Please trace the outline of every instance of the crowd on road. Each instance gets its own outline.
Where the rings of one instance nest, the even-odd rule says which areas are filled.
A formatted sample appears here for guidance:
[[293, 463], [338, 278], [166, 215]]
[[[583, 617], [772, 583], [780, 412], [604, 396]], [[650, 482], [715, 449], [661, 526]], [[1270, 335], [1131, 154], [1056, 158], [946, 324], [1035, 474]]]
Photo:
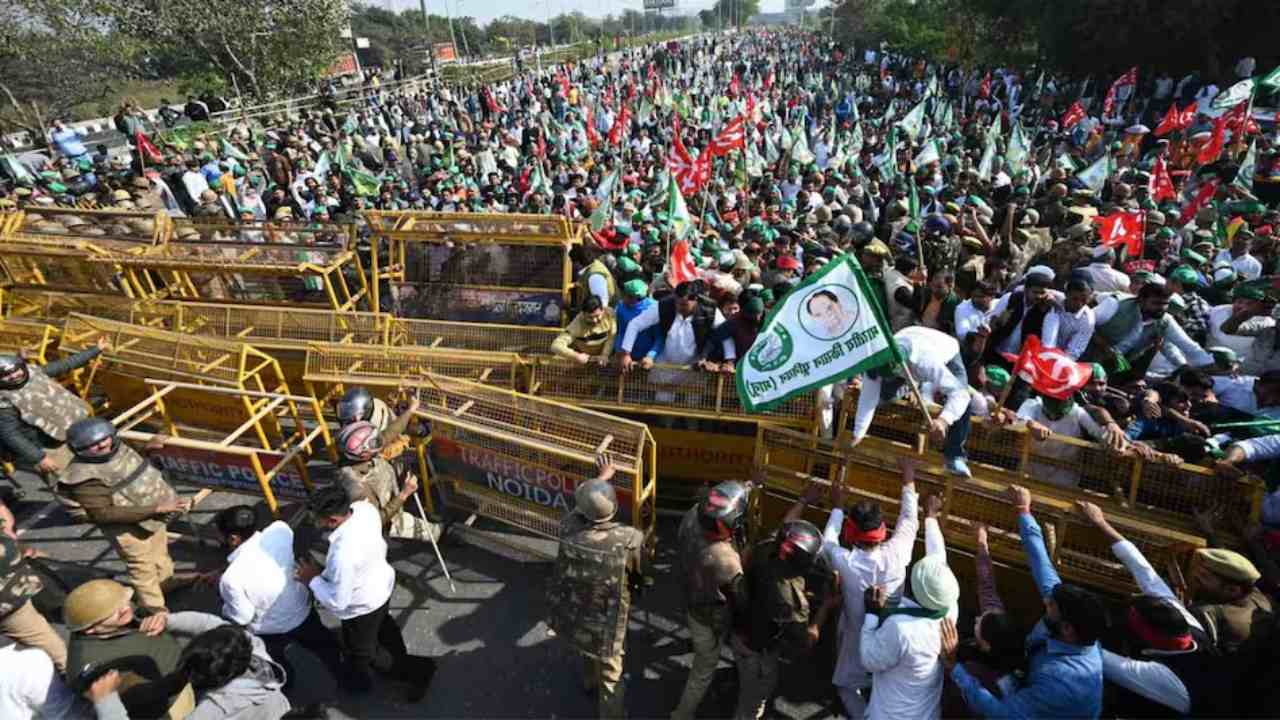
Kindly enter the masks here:
[[[836, 484], [825, 530], [800, 519], [815, 483], [769, 539], [748, 549], [741, 542], [747, 486], [718, 485], [683, 519], [678, 546], [695, 659], [675, 717], [694, 716], [724, 649], [733, 652], [740, 676], [737, 715], [760, 718], [776, 688], [779, 663], [803, 662], [825, 632], [838, 632], [834, 688], [848, 717], [1262, 717], [1274, 714], [1280, 547], [1280, 368], [1280, 136], [1255, 110], [1273, 98], [1280, 77], [1245, 57], [1226, 77], [1173, 77], [1139, 68], [1112, 78], [1071, 78], [1047, 68], [964, 68], [842, 46], [799, 32], [759, 31], [634, 49], [481, 87], [430, 85], [369, 93], [357, 109], [324, 108], [198, 138], [136, 129], [132, 158], [107, 158], [56, 127], [49, 155], [5, 163], [0, 206], [93, 204], [222, 220], [303, 225], [360, 221], [367, 209], [553, 214], [590, 225], [590, 240], [573, 251], [578, 291], [574, 317], [549, 350], [589, 371], [612, 362], [626, 372], [733, 373], [786, 293], [833, 262], [854, 257], [904, 359], [899, 367], [850, 380], [859, 393], [852, 438], [863, 439], [878, 405], [907, 394], [912, 377], [942, 409], [929, 426], [954, 476], [972, 477], [966, 446], [972, 417], [1025, 427], [1038, 442], [1058, 436], [1097, 441], [1114, 453], [1161, 463], [1201, 463], [1226, 480], [1258, 475], [1268, 491], [1239, 548], [1200, 549], [1190, 593], [1176, 593], [1096, 505], [1081, 500], [1077, 512], [1102, 533], [1143, 594], [1119, 606], [1060, 579], [1049, 558], [1028, 490], [1012, 487], [1009, 502], [1045, 614], [1029, 629], [1002, 608], [986, 551], [976, 557], [979, 615], [972, 625], [958, 623], [961, 595], [931, 497], [920, 521], [913, 466], [904, 464], [899, 516], [891, 531], [874, 502], [848, 502]], [[385, 613], [385, 545], [377, 528], [399, 518], [394, 479], [363, 491], [387, 429], [357, 412], [339, 444], [354, 471], [344, 491], [313, 497], [310, 514], [332, 534], [327, 565], [295, 564], [266, 528], [226, 522], [282, 580], [277, 592], [322, 605], [342, 621], [343, 661], [406, 679], [430, 675], [430, 660], [409, 656]], [[626, 614], [634, 578], [646, 572], [633, 536], [618, 524], [607, 458], [599, 480], [583, 483], [563, 531], [566, 545], [596, 551], [564, 554], [555, 578], [584, 628], [600, 607], [613, 608], [608, 628], [565, 634], [588, 657], [586, 678], [605, 716], [621, 716]], [[0, 441], [40, 432], [12, 450], [22, 463], [57, 477], [90, 520], [121, 528], [121, 556], [161, 552], [135, 526], [183, 509], [158, 483], [145, 499], [70, 468], [121, 445], [104, 426], [86, 440], [18, 396], [43, 373], [16, 360], [0, 398]], [[333, 652], [300, 605], [286, 628], [271, 632], [245, 617], [142, 620], [142, 636], [162, 637], [168, 625], [202, 635], [174, 656], [206, 717], [270, 717], [286, 673], [256, 636], [305, 635], [321, 654]], [[127, 587], [96, 587], [77, 633], [119, 633], [132, 619]], [[136, 597], [154, 610], [164, 565], [128, 562]], [[1081, 484], [1062, 443], [1060, 460], [1035, 476], [1066, 489]], [[809, 311], [835, 328], [845, 321], [834, 296]], [[222, 699], [247, 687], [259, 715], [239, 714]], [[841, 383], [817, 391], [829, 427]], [[1027, 367], [1026, 349], [1054, 358], [1047, 370]], [[353, 572], [379, 586], [338, 590]], [[572, 582], [609, 588], [610, 605]], [[47, 463], [41, 444], [76, 456]], [[234, 663], [204, 663], [202, 652], [237, 657]], [[910, 560], [922, 524], [927, 554]], [[100, 713], [115, 694], [95, 684]], [[119, 517], [111, 509], [132, 504], [146, 508]], [[1197, 516], [1213, 539], [1213, 512]], [[355, 542], [381, 551], [354, 557]], [[395, 660], [379, 666], [379, 643]]]

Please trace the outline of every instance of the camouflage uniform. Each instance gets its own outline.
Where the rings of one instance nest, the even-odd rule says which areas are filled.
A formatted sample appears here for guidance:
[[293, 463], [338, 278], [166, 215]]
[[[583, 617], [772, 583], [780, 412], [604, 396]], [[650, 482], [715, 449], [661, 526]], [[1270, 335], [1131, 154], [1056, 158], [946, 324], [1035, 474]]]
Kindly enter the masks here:
[[694, 650], [689, 677], [679, 702], [672, 714], [673, 719], [692, 718], [712, 680], [720, 658], [722, 646], [730, 625], [731, 604], [724, 588], [735, 585], [743, 573], [738, 549], [729, 541], [708, 541], [699, 518], [699, 507], [695, 506], [687, 512], [680, 525], [678, 535], [678, 566], [682, 580], [687, 613], [687, 622]]
[[926, 269], [930, 275], [947, 270], [956, 271], [962, 247], [960, 237], [949, 235], [925, 236], [921, 241], [921, 249]]
[[631, 599], [630, 579], [641, 575], [643, 536], [639, 530], [611, 521], [592, 524], [581, 514], [573, 511], [561, 522], [559, 550], [554, 575], [548, 587], [549, 627], [567, 640], [584, 658], [584, 687], [598, 690], [598, 711], [601, 718], [620, 718], [624, 716], [624, 688], [621, 682], [626, 629]]
[[52, 379], [85, 366], [101, 353], [96, 347], [41, 367], [31, 364], [27, 366], [29, 380], [19, 389], [0, 389], [0, 448], [21, 467], [33, 467], [45, 457], [47, 452], [63, 467], [70, 461], [70, 453], [65, 446], [65, 434], [70, 425], [90, 414], [89, 405]]
[[[379, 511], [386, 534], [390, 537], [425, 540], [429, 537], [439, 538], [440, 530], [438, 525], [416, 515], [403, 511], [403, 502], [400, 498], [396, 469], [387, 458], [376, 456], [368, 461], [340, 465], [337, 471], [337, 478], [347, 492], [352, 502], [367, 500]], [[391, 410], [384, 402], [375, 398], [373, 411], [370, 422], [379, 432], [383, 449], [400, 439], [412, 418], [411, 414], [406, 412], [393, 419]]]
[[160, 470], [122, 441], [116, 440], [119, 446], [113, 455], [104, 462], [93, 462], [77, 457], [65, 469], [55, 490], [60, 500], [74, 518], [97, 523], [127, 565], [130, 583], [136, 591], [139, 604], [151, 608], [165, 607], [161, 584], [173, 575], [173, 562], [169, 554], [167, 540], [167, 517], [156, 515], [156, 506], [174, 500], [177, 496]]
[[8, 536], [0, 535], [0, 632], [16, 642], [43, 650], [51, 659], [59, 671], [65, 671], [67, 655], [66, 645], [45, 619], [33, 606], [31, 599], [43, 589], [43, 579], [23, 560], [18, 543]]
[[779, 657], [796, 655], [804, 645], [804, 638], [811, 617], [805, 576], [791, 573], [778, 558], [778, 546], [775, 540], [758, 543], [751, 551], [751, 560], [745, 576], [747, 588], [751, 601], [750, 617], [745, 628], [747, 636], [746, 644], [754, 653], [738, 657], [740, 685], [736, 716], [743, 719], [760, 718], [779, 680]]

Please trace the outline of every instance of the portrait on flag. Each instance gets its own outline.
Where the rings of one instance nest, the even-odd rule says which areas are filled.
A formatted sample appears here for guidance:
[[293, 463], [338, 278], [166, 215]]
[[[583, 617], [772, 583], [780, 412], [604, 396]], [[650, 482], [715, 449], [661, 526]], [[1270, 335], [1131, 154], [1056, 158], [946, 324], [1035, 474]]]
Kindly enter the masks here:
[[736, 376], [739, 399], [748, 411], [756, 412], [768, 409], [796, 395], [896, 361], [897, 356], [887, 322], [872, 297], [869, 284], [856, 260], [849, 254], [832, 259], [822, 270], [809, 276], [782, 299], [770, 312], [752, 349], [739, 361]]

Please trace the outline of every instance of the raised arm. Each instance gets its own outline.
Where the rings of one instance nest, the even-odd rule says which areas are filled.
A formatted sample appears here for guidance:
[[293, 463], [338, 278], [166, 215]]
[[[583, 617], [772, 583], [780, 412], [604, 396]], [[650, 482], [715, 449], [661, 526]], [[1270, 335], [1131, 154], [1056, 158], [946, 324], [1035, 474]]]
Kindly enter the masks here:
[[1054, 589], [1062, 582], [1053, 565], [1045, 545], [1041, 528], [1031, 513], [1031, 494], [1025, 487], [1010, 484], [1009, 491], [1010, 501], [1019, 516], [1019, 533], [1037, 589], [1044, 598], [1050, 597]]

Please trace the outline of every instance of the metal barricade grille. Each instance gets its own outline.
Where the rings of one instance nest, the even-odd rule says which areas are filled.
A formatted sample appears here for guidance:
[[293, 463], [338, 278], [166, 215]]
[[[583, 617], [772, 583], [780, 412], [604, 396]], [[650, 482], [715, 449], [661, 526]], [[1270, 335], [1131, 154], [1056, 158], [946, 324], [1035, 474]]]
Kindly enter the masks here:
[[305, 342], [348, 342], [373, 345], [381, 344], [383, 318], [373, 313], [339, 313], [306, 309], [193, 303], [171, 303], [181, 314], [183, 330], [199, 335]]
[[152, 329], [73, 314], [67, 319], [62, 342], [63, 349], [78, 350], [90, 347], [102, 336], [107, 337], [111, 345], [110, 360], [114, 371], [134, 377], [220, 385], [237, 388], [243, 371], [240, 358], [243, 348], [242, 344]]
[[71, 248], [7, 243], [0, 246], [0, 264], [13, 284], [24, 286], [45, 286], [71, 292], [98, 292], [118, 294], [120, 289], [114, 266], [95, 264], [86, 250]]
[[434, 284], [542, 289], [560, 291], [564, 283], [565, 249], [561, 246], [513, 245], [482, 243], [450, 247], [439, 244], [409, 243], [406, 248], [405, 269], [405, 282], [412, 285]]
[[516, 383], [521, 361], [515, 355], [458, 351], [438, 351], [414, 348], [351, 347], [339, 345], [308, 346], [304, 377], [309, 381], [355, 385], [363, 383], [387, 386], [420, 386], [428, 372], [440, 376], [474, 380], [491, 385], [513, 387]]
[[603, 367], [592, 365], [582, 366], [558, 359], [543, 358], [538, 362], [535, 371], [534, 394], [589, 406], [658, 414], [758, 421], [764, 420], [805, 424], [811, 421], [814, 411], [812, 394], [808, 394], [795, 398], [765, 413], [747, 413], [740, 406], [732, 377], [674, 367], [656, 366], [650, 370], [626, 374], [613, 364]]
[[561, 331], [555, 328], [513, 325], [483, 324], [412, 318], [394, 318], [392, 335], [398, 344], [422, 346], [433, 348], [517, 353], [523, 356], [548, 354], [552, 343]]
[[130, 246], [149, 246], [155, 244], [158, 235], [162, 235], [167, 221], [166, 217], [160, 217], [154, 212], [107, 209], [67, 208], [63, 207], [43, 208], [35, 206], [24, 208], [21, 220], [14, 229], [15, 234], [53, 239], [72, 237], [90, 240], [96, 243], [106, 240]]
[[138, 301], [119, 295], [55, 292], [28, 288], [5, 292], [5, 314], [11, 317], [60, 324], [73, 312], [115, 321], [161, 327], [165, 329], [173, 329], [172, 319], [176, 314], [176, 309], [159, 303], [153, 304]]

